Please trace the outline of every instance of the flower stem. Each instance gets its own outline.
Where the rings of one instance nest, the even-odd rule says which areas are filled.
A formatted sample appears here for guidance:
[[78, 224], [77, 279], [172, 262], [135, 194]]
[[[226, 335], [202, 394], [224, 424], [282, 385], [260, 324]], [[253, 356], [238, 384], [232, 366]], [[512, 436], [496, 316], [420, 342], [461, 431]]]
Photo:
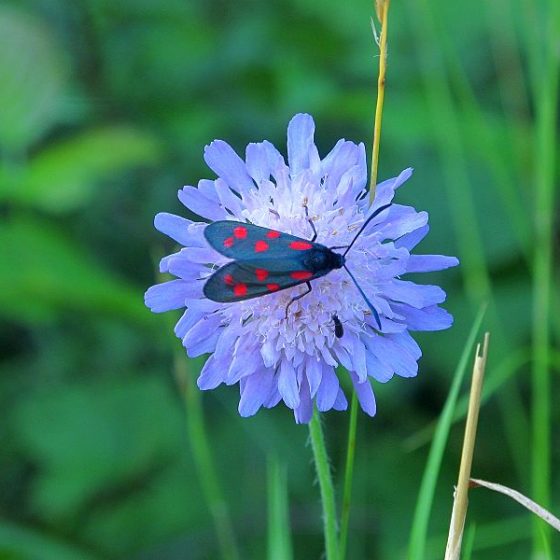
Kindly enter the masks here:
[[184, 399], [187, 418], [187, 427], [193, 455], [206, 501], [212, 517], [220, 551], [220, 557], [224, 560], [239, 560], [239, 555], [236, 541], [227, 505], [220, 487], [208, 441], [201, 402], [200, 393], [194, 382], [194, 375], [188, 366], [188, 361], [182, 352], [177, 352], [174, 361], [174, 373]]
[[452, 376], [452, 383], [434, 433], [426, 465], [423, 473], [415, 509], [412, 527], [409, 541], [408, 560], [423, 560], [426, 556], [426, 545], [429, 521], [432, 517], [432, 509], [438, 477], [440, 472], [444, 454], [450, 431], [462, 382], [466, 371], [470, 355], [474, 346], [477, 334], [485, 313], [485, 305], [479, 311], [474, 321], [455, 370]]
[[372, 154], [372, 160], [370, 182], [370, 205], [374, 201], [377, 180], [382, 119], [382, 115], [385, 91], [386, 61], [387, 63], [387, 41], [388, 13], [390, 0], [376, 0], [376, 9], [377, 15], [381, 23], [381, 33], [379, 43], [379, 49], [380, 53], [378, 79], [377, 86], [377, 100], [375, 114]]
[[[387, 54], [387, 39], [389, 0], [375, 0], [376, 15], [381, 23], [381, 34], [379, 42], [380, 57], [377, 87], [378, 91], [375, 115], [373, 139], [371, 172], [370, 181], [370, 206], [373, 202], [375, 195], [379, 162], [379, 152], [384, 98]], [[353, 471], [355, 456], [356, 442], [358, 402], [355, 392], [353, 392], [348, 437], [341, 521], [340, 546], [339, 550], [340, 560], [344, 560], [346, 552], [351, 500]]]
[[[535, 199], [535, 226], [533, 276], [533, 319], [532, 418], [533, 438], [532, 461], [532, 486], [533, 498], [545, 507], [549, 507], [551, 498], [551, 379], [549, 362], [551, 345], [550, 322], [550, 312], [553, 274], [555, 197], [557, 164], [556, 157], [558, 148], [556, 124], [558, 116], [559, 83], [558, 34], [560, 27], [560, 7], [557, 2], [548, 2], [547, 25], [544, 33], [532, 34], [529, 38], [535, 45], [531, 53], [531, 67], [533, 71], [533, 93], [535, 100], [535, 160], [534, 171]], [[536, 519], [533, 530], [533, 545], [535, 556], [543, 554], [550, 535], [549, 529], [541, 522]], [[527, 3], [530, 10], [536, 9]]]
[[336, 519], [336, 509], [334, 491], [328, 458], [326, 450], [319, 411], [315, 410], [312, 418], [309, 424], [309, 429], [315, 464], [320, 487], [322, 505], [323, 509], [324, 532], [327, 560], [338, 560], [338, 545]]
[[488, 351], [489, 333], [485, 334], [482, 350], [480, 344], [477, 347], [473, 369], [469, 405], [462, 451], [459, 475], [455, 495], [445, 556], [445, 560], [459, 560], [461, 553], [461, 547], [467, 511], [469, 483], [473, 458], [483, 382]]
[[355, 392], [353, 392], [351, 404], [350, 420], [348, 436], [347, 451], [345, 468], [344, 489], [342, 505], [340, 538], [339, 549], [339, 560], [345, 560], [347, 541], [349, 522], [352, 488], [356, 442], [358, 402], [357, 397]]
[[281, 462], [273, 455], [267, 457], [268, 516], [268, 540], [267, 560], [293, 560], [289, 512], [288, 485], [287, 466]]

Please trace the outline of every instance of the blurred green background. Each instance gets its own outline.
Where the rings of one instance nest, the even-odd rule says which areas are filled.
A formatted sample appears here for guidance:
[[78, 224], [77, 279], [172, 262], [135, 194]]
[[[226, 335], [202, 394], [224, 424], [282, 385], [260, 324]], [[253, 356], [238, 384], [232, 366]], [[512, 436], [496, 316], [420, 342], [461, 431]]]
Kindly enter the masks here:
[[[217, 137], [229, 141], [242, 155], [247, 142], [269, 139], [284, 153], [287, 121], [297, 112], [313, 113], [322, 155], [341, 137], [371, 144], [377, 60], [369, 19], [374, 13], [370, 1], [288, 0], [226, 2], [218, 0], [7, 0], [0, 5], [0, 403], [0, 559], [217, 559], [220, 555], [189, 441], [183, 396], [174, 373], [173, 356], [181, 346], [172, 336], [172, 315], [154, 316], [143, 305], [143, 291], [156, 281], [156, 262], [173, 244], [153, 229], [152, 218], [159, 210], [190, 215], [176, 200], [176, 189], [213, 175], [203, 164], [203, 147]], [[410, 0], [393, 3], [390, 14], [388, 76], [379, 177], [383, 180], [413, 165], [415, 174], [397, 198], [431, 213], [431, 232], [420, 251], [459, 255], [462, 267], [423, 279], [439, 283], [449, 292], [447, 307], [456, 317], [451, 331], [418, 335], [424, 352], [418, 378], [375, 387], [379, 412], [373, 420], [360, 415], [349, 559], [404, 559], [417, 494], [429, 447], [423, 431], [438, 418], [468, 331], [482, 302], [491, 302], [483, 326], [492, 331], [488, 376], [496, 390], [482, 408], [473, 474], [532, 494], [532, 414], [531, 339], [544, 323], [532, 315], [533, 297], [546, 277], [533, 272], [538, 251], [552, 250], [559, 237], [547, 227], [535, 238], [533, 219], [539, 186], [553, 199], [558, 148], [550, 138], [550, 119], [539, 119], [537, 87], [546, 76], [546, 2]], [[273, 453], [288, 466], [290, 516], [295, 558], [320, 558], [323, 548], [320, 505], [306, 426], [297, 426], [285, 406], [242, 420], [237, 414], [238, 391], [234, 386], [202, 395], [210, 443], [243, 558], [260, 559], [266, 557], [266, 458]], [[526, 559], [531, 549], [530, 516], [504, 498], [479, 489], [471, 495], [469, 520], [477, 525], [474, 558]], [[453, 427], [435, 497], [427, 558], [442, 558], [462, 439], [462, 422]], [[557, 512], [560, 506], [559, 384], [556, 372], [551, 385], [541, 384], [551, 403], [552, 473], [544, 482]], [[325, 424], [336, 482], [340, 488], [348, 414], [329, 413]], [[554, 119], [555, 87], [544, 92]]]

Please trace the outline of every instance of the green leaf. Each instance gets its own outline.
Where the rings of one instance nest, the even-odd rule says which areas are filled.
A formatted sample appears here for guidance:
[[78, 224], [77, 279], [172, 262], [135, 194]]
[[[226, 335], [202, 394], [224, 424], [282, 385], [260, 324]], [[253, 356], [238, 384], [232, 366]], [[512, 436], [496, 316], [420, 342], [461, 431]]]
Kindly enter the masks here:
[[83, 132], [79, 135], [51, 145], [32, 159], [17, 179], [8, 176], [0, 177], [0, 197], [51, 212], [62, 212], [76, 209], [85, 205], [95, 193], [94, 186], [130, 168], [154, 163], [158, 161], [161, 153], [159, 144], [153, 136], [145, 132], [124, 126], [117, 126]]
[[65, 83], [65, 62], [62, 52], [47, 28], [40, 22], [23, 12], [3, 5], [0, 9], [0, 148], [9, 153], [23, 151], [43, 135], [58, 120], [62, 93]]
[[[188, 531], [195, 535], [199, 531], [205, 534], [207, 557], [218, 558], [217, 552], [213, 553], [218, 544], [211, 536], [207, 512], [201, 506], [203, 499], [197, 481], [193, 465], [183, 461], [163, 469], [151, 478], [149, 484], [145, 484], [134, 491], [89, 511], [81, 531], [84, 540], [94, 546], [103, 548], [107, 553], [106, 557], [121, 558], [131, 558], [130, 551], [146, 549], [157, 547], [158, 553], [152, 558], [185, 558], [184, 554], [177, 557], [172, 553], [178, 535], [184, 534]], [[186, 455], [179, 445], [175, 451], [176, 456]]]
[[31, 496], [33, 509], [50, 521], [54, 518], [70, 519], [83, 508], [92, 509], [91, 499], [99, 507], [125, 497], [119, 493], [119, 488], [129, 488], [128, 492], [152, 479], [164, 467], [172, 463], [181, 445], [181, 418], [179, 408], [163, 379], [155, 378], [125, 379], [121, 378], [62, 386], [34, 393], [21, 404], [16, 413], [16, 427], [23, 452], [39, 467]]
[[84, 550], [62, 542], [52, 536], [43, 534], [36, 530], [20, 526], [3, 521], [0, 524], [0, 557], [4, 560], [94, 560], [95, 556]]
[[70, 310], [76, 313], [90, 313], [103, 314], [148, 324], [151, 314], [144, 308], [141, 290], [134, 288], [105, 269], [86, 254], [82, 247], [67, 238], [56, 228], [42, 221], [27, 219], [13, 219], [0, 223], [0, 245], [2, 252], [0, 263], [0, 315], [14, 320], [34, 322], [40, 320], [54, 319], [58, 313]]

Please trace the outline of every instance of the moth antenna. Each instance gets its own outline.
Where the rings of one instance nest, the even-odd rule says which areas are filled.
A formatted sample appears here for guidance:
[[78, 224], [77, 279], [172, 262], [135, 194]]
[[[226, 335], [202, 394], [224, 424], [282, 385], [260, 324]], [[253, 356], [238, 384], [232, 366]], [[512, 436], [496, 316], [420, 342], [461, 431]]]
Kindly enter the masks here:
[[347, 267], [343, 265], [345, 269], [356, 286], [367, 305], [371, 312], [377, 324], [380, 331], [382, 329], [379, 315], [377, 311], [373, 306], [361, 288], [353, 275]]
[[372, 215], [367, 218], [365, 222], [364, 222], [351, 242], [348, 246], [346, 250], [343, 254], [344, 257], [353, 245], [362, 232], [373, 219], [377, 216], [383, 211], [391, 206], [391, 203], [382, 206], [374, 211]]

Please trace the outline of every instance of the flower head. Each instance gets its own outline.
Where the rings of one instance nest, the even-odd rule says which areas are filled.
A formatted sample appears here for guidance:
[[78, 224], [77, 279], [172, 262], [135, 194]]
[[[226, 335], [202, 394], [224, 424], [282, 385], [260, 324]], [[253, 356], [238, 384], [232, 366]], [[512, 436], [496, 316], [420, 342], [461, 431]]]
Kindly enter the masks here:
[[198, 379], [200, 389], [212, 389], [222, 383], [240, 385], [239, 413], [244, 416], [254, 415], [262, 406], [271, 408], [281, 400], [294, 411], [296, 422], [309, 422], [315, 405], [321, 411], [346, 409], [347, 402], [335, 370], [339, 364], [347, 370], [363, 410], [372, 417], [377, 409], [369, 378], [385, 383], [394, 375], [415, 377], [421, 350], [408, 332], [446, 329], [452, 324], [452, 317], [438, 305], [445, 300], [445, 292], [436, 285], [420, 285], [400, 278], [407, 273], [441, 270], [459, 264], [455, 257], [410, 254], [428, 232], [428, 214], [392, 202], [396, 189], [412, 175], [411, 168], [377, 186], [374, 204], [368, 206], [365, 147], [341, 139], [322, 160], [314, 143], [314, 122], [310, 115], [297, 114], [288, 125], [288, 164], [272, 144], [266, 141], [248, 145], [244, 162], [225, 141], [215, 141], [205, 148], [205, 162], [219, 177], [215, 180], [201, 180], [196, 188], [188, 185], [177, 193], [184, 206], [208, 221], [232, 220], [261, 226], [309, 240], [313, 235], [310, 219], [317, 233], [316, 242], [328, 247], [347, 247], [370, 215], [388, 205], [369, 222], [345, 257], [348, 270], [339, 267], [312, 281], [312, 291], [299, 299], [294, 299], [307, 290], [306, 283], [250, 299], [226, 303], [209, 300], [202, 291], [207, 279], [217, 270], [232, 260], [211, 247], [204, 234], [207, 223], [193, 221], [163, 212], [155, 217], [155, 227], [185, 247], [161, 261], [160, 270], [177, 278], [147, 289], [145, 303], [154, 312], [186, 308], [174, 330], [191, 358], [210, 353]]

